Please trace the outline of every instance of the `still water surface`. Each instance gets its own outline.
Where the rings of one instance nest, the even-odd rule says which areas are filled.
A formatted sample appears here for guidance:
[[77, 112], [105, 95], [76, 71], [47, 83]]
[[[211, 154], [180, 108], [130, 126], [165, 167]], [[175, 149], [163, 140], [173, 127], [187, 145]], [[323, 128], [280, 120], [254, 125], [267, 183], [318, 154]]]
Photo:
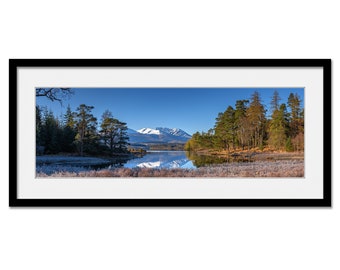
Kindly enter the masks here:
[[91, 170], [94, 169], [112, 169], [121, 167], [130, 168], [165, 168], [170, 169], [175, 168], [194, 169], [203, 166], [228, 162], [226, 158], [217, 157], [215, 156], [197, 155], [193, 153], [184, 151], [149, 151], [143, 156], [138, 158], [117, 160], [115, 162], [100, 158], [82, 157], [83, 158], [75, 157], [53, 156], [36, 156], [36, 168], [38, 172], [51, 173], [58, 171], [77, 171], [87, 169]]
[[147, 154], [140, 158], [131, 159], [121, 166], [128, 168], [140, 167], [138, 168], [169, 168], [167, 169], [176, 168], [182, 168], [191, 169], [213, 164], [218, 164], [228, 162], [227, 158], [212, 156], [202, 155], [198, 155], [190, 152], [182, 151], [148, 151]]
[[123, 166], [127, 168], [132, 168], [136, 167], [143, 168], [197, 168], [189, 158], [185, 151], [148, 151], [147, 154], [140, 158], [131, 159], [126, 163]]

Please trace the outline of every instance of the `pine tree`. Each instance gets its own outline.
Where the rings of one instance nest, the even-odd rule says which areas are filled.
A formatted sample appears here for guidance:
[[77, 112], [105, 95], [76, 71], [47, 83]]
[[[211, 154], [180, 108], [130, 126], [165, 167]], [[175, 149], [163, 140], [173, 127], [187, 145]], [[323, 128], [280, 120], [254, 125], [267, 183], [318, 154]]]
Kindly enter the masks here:
[[236, 101], [235, 110], [235, 121], [236, 137], [238, 146], [241, 146], [243, 150], [244, 148], [248, 143], [249, 141], [249, 131], [247, 134], [247, 115], [246, 117], [247, 109], [247, 104], [250, 102], [247, 100], [238, 100]]
[[113, 117], [111, 112], [107, 110], [103, 113], [101, 120], [101, 126], [100, 135], [103, 142], [109, 149], [111, 154], [114, 152], [125, 152], [127, 148], [128, 143], [127, 128], [126, 123], [121, 122], [117, 119]]
[[235, 111], [232, 106], [228, 106], [228, 107], [224, 113], [220, 113], [216, 119], [216, 122], [214, 130], [214, 135], [215, 133], [214, 140], [215, 146], [218, 148], [222, 148], [228, 151], [230, 151], [230, 149], [231, 145], [235, 149], [236, 135], [235, 115]]
[[300, 99], [297, 94], [295, 94], [291, 93], [288, 98], [288, 106], [290, 109], [290, 136], [293, 138], [298, 134], [299, 130], [300, 121], [299, 121], [301, 109], [300, 106]]
[[63, 139], [61, 147], [63, 152], [74, 152], [75, 148], [74, 142], [76, 134], [77, 134], [76, 127], [75, 117], [75, 113], [71, 111], [70, 105], [68, 105], [66, 112], [63, 117]]
[[299, 151], [304, 149], [304, 111], [301, 107], [301, 101], [300, 97], [296, 94], [291, 93], [289, 96], [288, 101], [288, 105], [290, 109], [291, 113], [290, 122], [290, 130], [289, 135], [291, 139], [291, 143], [295, 151]]
[[279, 95], [278, 91], [275, 90], [273, 94], [273, 95], [270, 105], [271, 103], [271, 109], [272, 113], [277, 110], [279, 110], [279, 108], [280, 104], [279, 104], [281, 99]]
[[286, 144], [288, 129], [288, 116], [285, 104], [281, 104], [279, 108], [279, 109], [273, 111], [271, 121], [270, 119], [269, 126], [269, 144], [273, 147], [278, 150], [280, 149], [284, 149]]
[[128, 142], [129, 138], [127, 132], [128, 128], [126, 123], [122, 122], [119, 121], [118, 126], [118, 131], [119, 129], [118, 135], [117, 148], [118, 146], [119, 152], [126, 152], [127, 150]]
[[47, 108], [44, 108], [43, 112], [41, 134], [41, 139], [42, 145], [44, 148], [45, 153], [50, 154], [56, 154], [56, 153], [60, 152], [61, 138], [61, 128], [59, 120], [56, 118], [51, 110], [47, 110]]
[[191, 139], [186, 142], [184, 149], [187, 151], [195, 151], [199, 148], [200, 134], [199, 132], [195, 132], [192, 136]]
[[298, 95], [296, 94], [290, 93], [290, 94], [288, 98], [288, 107], [290, 107], [291, 112], [291, 116], [293, 120], [295, 120], [299, 118], [301, 110], [300, 105], [301, 101]]
[[95, 146], [97, 140], [97, 136], [96, 131], [97, 120], [91, 112], [94, 107], [83, 104], [81, 104], [76, 110], [74, 117], [77, 133], [75, 137], [75, 142], [78, 148], [79, 154], [83, 157], [84, 150], [93, 151], [91, 146]]
[[42, 114], [41, 110], [39, 106], [36, 106], [36, 146], [37, 154], [43, 154], [42, 137], [42, 124], [43, 126], [42, 119]]
[[265, 107], [262, 103], [259, 93], [255, 90], [250, 99], [250, 104], [248, 100], [236, 100], [235, 109], [230, 105], [225, 112], [218, 114], [213, 131], [212, 132], [202, 133], [196, 132], [186, 144], [185, 149], [191, 151], [207, 149], [225, 150], [230, 151], [231, 148], [236, 149], [241, 146], [243, 150], [247, 145], [249, 150], [257, 147], [261, 149], [267, 144], [276, 149], [280, 149], [288, 151], [300, 151], [304, 149], [304, 111], [301, 107], [301, 100], [297, 94], [290, 94], [288, 101], [289, 113], [287, 110], [287, 105], [279, 103], [281, 99], [279, 95], [278, 91], [274, 91], [272, 99], [270, 103], [271, 107], [271, 118], [267, 120]]
[[263, 142], [265, 134], [265, 123], [266, 125], [265, 111], [264, 107], [261, 102], [260, 95], [256, 90], [251, 97], [250, 105], [249, 106], [247, 110], [247, 116], [249, 123], [249, 130], [251, 134], [252, 138], [252, 146], [255, 147], [263, 147]]
[[75, 114], [76, 113], [72, 112], [70, 105], [68, 105], [67, 109], [64, 116], [64, 126], [66, 127], [70, 127], [71, 129], [75, 129], [76, 125], [75, 118]]

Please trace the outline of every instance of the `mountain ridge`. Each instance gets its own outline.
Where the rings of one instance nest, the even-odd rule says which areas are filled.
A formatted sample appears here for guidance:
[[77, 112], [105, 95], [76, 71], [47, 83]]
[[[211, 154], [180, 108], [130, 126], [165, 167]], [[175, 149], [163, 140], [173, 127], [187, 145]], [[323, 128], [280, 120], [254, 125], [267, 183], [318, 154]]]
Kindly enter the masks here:
[[141, 143], [186, 143], [191, 137], [191, 135], [179, 128], [156, 127], [155, 129], [151, 128], [142, 128], [138, 130], [128, 129], [129, 140], [130, 144]]

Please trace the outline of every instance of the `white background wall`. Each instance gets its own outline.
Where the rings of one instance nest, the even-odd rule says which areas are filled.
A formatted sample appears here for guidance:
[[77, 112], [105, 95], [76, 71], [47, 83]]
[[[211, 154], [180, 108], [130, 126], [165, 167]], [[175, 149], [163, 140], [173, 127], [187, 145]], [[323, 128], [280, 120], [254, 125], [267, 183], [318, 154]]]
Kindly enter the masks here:
[[[0, 227], [0, 269], [144, 269], [286, 269], [340, 269], [339, 250], [340, 237], [339, 174], [335, 167], [333, 177], [333, 209], [232, 209], [38, 209], [8, 209], [8, 58], [333, 58], [333, 138], [339, 137], [339, 125], [335, 125], [340, 109], [336, 104], [340, 97], [336, 90], [339, 76], [337, 68], [340, 57], [339, 30], [336, 25], [340, 23], [336, 1], [249, 1], [169, 1], [165, 3], [147, 0], [141, 1], [13, 1], [5, 0], [0, 3], [0, 67], [2, 132], [1, 136]], [[333, 153], [340, 149], [337, 141], [333, 139]], [[334, 154], [333, 164], [336, 168], [339, 159]]]

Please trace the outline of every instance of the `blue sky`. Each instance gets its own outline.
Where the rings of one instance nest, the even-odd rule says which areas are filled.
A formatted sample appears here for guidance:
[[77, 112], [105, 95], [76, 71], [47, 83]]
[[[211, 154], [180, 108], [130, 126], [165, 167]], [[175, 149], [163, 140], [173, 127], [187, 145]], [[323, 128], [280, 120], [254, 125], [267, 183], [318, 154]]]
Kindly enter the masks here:
[[304, 102], [304, 88], [73, 88], [74, 94], [68, 99], [64, 100], [62, 105], [58, 102], [52, 102], [44, 97], [37, 97], [36, 100], [38, 106], [45, 106], [52, 110], [56, 117], [64, 114], [69, 104], [73, 112], [81, 104], [91, 105], [95, 107], [92, 112], [95, 116], [100, 121], [102, 113], [107, 109], [111, 111], [114, 117], [121, 121], [126, 122], [128, 127], [136, 130], [145, 127], [154, 128], [159, 127], [180, 128], [192, 135], [197, 131], [206, 131], [213, 127], [218, 113], [225, 111], [229, 105], [235, 107], [236, 100], [245, 99], [249, 99], [254, 91], [258, 91], [262, 101], [269, 113], [270, 110], [270, 101], [274, 91], [278, 91], [281, 98], [281, 103], [286, 103], [290, 93], [297, 93], [302, 100], [302, 107]]

